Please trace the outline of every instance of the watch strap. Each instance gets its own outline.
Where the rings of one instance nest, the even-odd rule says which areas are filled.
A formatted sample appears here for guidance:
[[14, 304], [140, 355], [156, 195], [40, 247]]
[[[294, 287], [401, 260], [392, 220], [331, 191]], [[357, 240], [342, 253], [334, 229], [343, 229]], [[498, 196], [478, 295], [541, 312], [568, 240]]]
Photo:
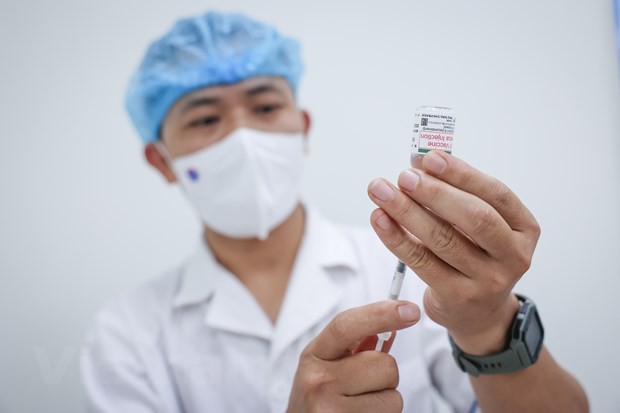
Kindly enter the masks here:
[[456, 344], [451, 336], [448, 336], [453, 350], [453, 356], [462, 370], [476, 377], [482, 373], [487, 374], [504, 374], [520, 370], [530, 364], [527, 361], [522, 359], [520, 352], [512, 348], [509, 348], [500, 353], [486, 356], [475, 356], [464, 353]]
[[[510, 330], [510, 340], [506, 349], [499, 353], [483, 356], [476, 356], [467, 354], [460, 349], [450, 335], [449, 338], [452, 349], [453, 356], [461, 370], [477, 377], [481, 374], [503, 374], [510, 373], [524, 369], [536, 362], [541, 348], [544, 335], [544, 329], [542, 325], [535, 305], [533, 301], [527, 297], [519, 294], [515, 294], [521, 304], [521, 306], [515, 317]], [[528, 342], [529, 345], [535, 344], [535, 350], [528, 352], [526, 346], [528, 326], [524, 325], [525, 321], [538, 323], [540, 333], [540, 337], [537, 343]]]

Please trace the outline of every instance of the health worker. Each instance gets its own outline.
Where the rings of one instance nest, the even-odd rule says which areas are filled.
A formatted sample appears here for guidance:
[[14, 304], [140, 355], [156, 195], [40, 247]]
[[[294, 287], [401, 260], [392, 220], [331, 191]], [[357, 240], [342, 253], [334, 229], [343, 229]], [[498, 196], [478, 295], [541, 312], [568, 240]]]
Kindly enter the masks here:
[[[125, 104], [144, 146], [145, 159], [169, 183], [179, 185], [205, 226], [194, 256], [176, 268], [117, 297], [100, 312], [88, 334], [82, 356], [82, 371], [92, 413], [221, 413], [390, 412], [433, 413], [436, 392], [457, 412], [588, 412], [585, 393], [575, 379], [555, 361], [544, 345], [543, 319], [531, 298], [512, 293], [512, 288], [528, 269], [541, 230], [533, 216], [510, 189], [494, 178], [441, 151], [427, 153], [420, 168], [402, 171], [395, 185], [380, 177], [369, 184], [368, 194], [378, 207], [369, 218], [374, 231], [335, 224], [301, 201], [300, 185], [312, 117], [296, 103], [302, 71], [299, 44], [270, 26], [240, 14], [210, 13], [181, 20], [150, 46], [129, 84]], [[397, 257], [408, 267], [401, 300], [384, 300]], [[396, 331], [381, 351], [374, 351], [378, 333]]]

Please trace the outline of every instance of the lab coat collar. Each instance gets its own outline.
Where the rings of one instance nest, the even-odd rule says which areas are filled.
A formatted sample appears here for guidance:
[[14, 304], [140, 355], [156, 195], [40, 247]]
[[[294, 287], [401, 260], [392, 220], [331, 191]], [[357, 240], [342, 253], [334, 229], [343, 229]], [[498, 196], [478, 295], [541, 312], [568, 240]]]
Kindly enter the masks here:
[[[321, 214], [314, 210], [306, 207], [306, 227], [301, 247], [297, 259], [301, 256], [305, 249], [311, 249], [315, 261], [325, 268], [340, 266], [348, 267], [356, 273], [359, 266], [358, 260], [351, 242], [339, 227], [325, 219]], [[173, 300], [173, 308], [199, 303], [209, 298], [214, 291], [220, 279], [228, 271], [219, 264], [202, 238], [200, 244], [195, 254], [191, 257], [183, 268], [179, 286]]]
[[[210, 326], [252, 335], [267, 339], [273, 339], [272, 357], [319, 321], [340, 302], [341, 291], [328, 272], [327, 268], [340, 266], [350, 268], [355, 275], [359, 266], [358, 259], [354, 247], [344, 231], [326, 220], [316, 211], [306, 208], [306, 217], [305, 230], [276, 326], [271, 325], [256, 302], [248, 299], [250, 294], [225, 268], [220, 265], [212, 254], [204, 241], [197, 252], [184, 267], [178, 290], [173, 300], [174, 308], [201, 303], [215, 295], [206, 321]], [[232, 308], [243, 298], [245, 303], [251, 302], [257, 306], [240, 314]], [[218, 321], [218, 314], [228, 314], [225, 318], [226, 323]], [[238, 296], [246, 293], [245, 297]]]
[[187, 261], [182, 270], [179, 286], [173, 300], [173, 308], [178, 308], [188, 305], [197, 304], [209, 298], [224, 273], [225, 269], [220, 265], [212, 254], [205, 242], [202, 240], [195, 254]]
[[[342, 281], [335, 278], [350, 275], [357, 276], [359, 267], [358, 258], [352, 243], [343, 230], [325, 220], [315, 212], [309, 211], [308, 216], [307, 227], [291, 276], [274, 331], [270, 355], [270, 359], [273, 363], [289, 345], [323, 320], [338, 307], [342, 300]], [[334, 273], [327, 270], [331, 267], [346, 267], [352, 271]]]

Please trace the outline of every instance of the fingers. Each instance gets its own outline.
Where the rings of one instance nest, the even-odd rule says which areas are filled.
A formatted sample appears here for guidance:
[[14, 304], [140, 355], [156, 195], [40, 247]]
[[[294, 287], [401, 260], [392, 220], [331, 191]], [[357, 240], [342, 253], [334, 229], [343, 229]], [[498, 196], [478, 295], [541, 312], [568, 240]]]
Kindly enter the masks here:
[[[488, 260], [487, 254], [474, 244], [450, 223], [416, 202], [412, 201], [411, 197], [404, 193], [387, 181], [376, 179], [369, 186], [369, 195], [391, 218], [422, 242], [426, 247], [442, 260], [465, 274], [475, 274], [481, 264]], [[418, 261], [413, 253], [418, 256], [419, 260], [429, 258], [422, 255], [426, 250], [417, 248], [401, 238], [407, 238], [407, 234], [388, 228], [388, 223], [386, 219], [377, 215], [370, 218], [381, 239], [390, 249], [395, 248], [403, 251], [391, 250], [396, 255], [402, 260], [401, 253], [409, 256], [408, 261]], [[388, 197], [379, 198], [375, 195], [378, 185], [385, 185], [390, 187], [393, 192], [391, 200], [385, 201]], [[380, 227], [382, 222], [386, 223], [385, 228]], [[420, 268], [419, 264], [414, 267]]]
[[349, 398], [347, 402], [346, 412], [356, 413], [363, 412], [400, 413], [404, 408], [402, 396], [397, 390], [385, 390], [377, 392], [369, 393]]
[[424, 170], [449, 184], [466, 192], [475, 195], [489, 204], [499, 213], [514, 231], [528, 231], [539, 232], [540, 228], [531, 212], [523, 205], [517, 196], [504, 184], [498, 180], [472, 167], [463, 161], [442, 151], [434, 151], [424, 156], [422, 163]]
[[[386, 353], [375, 351], [362, 351], [367, 346], [375, 346], [372, 337], [381, 332], [398, 330], [414, 324], [419, 320], [420, 311], [417, 305], [404, 301], [383, 301], [343, 312], [337, 315], [315, 340], [308, 345], [301, 355], [289, 401], [288, 411], [302, 412], [321, 411], [357, 412], [366, 411], [389, 412], [401, 412], [403, 405], [402, 398], [396, 389], [399, 379], [398, 369], [395, 359]], [[389, 344], [395, 339], [393, 334]]]
[[395, 359], [387, 354], [375, 351], [365, 351], [337, 361], [329, 361], [314, 359], [309, 360], [302, 357], [296, 376], [291, 397], [294, 402], [300, 397], [304, 400], [297, 400], [298, 404], [306, 406], [315, 405], [338, 407], [337, 411], [369, 411], [370, 404], [359, 410], [360, 402], [356, 402], [356, 397], [361, 397], [364, 402], [372, 403], [383, 400], [362, 397], [369, 394], [375, 394], [384, 391], [393, 391], [398, 386], [399, 380], [398, 368]]
[[420, 319], [420, 310], [418, 306], [410, 302], [389, 300], [351, 309], [338, 314], [323, 330], [315, 340], [308, 345], [307, 351], [319, 358], [325, 360], [335, 360], [350, 355], [353, 351], [365, 337], [388, 331], [400, 330], [414, 325]]
[[[457, 247], [466, 249], [467, 255], [476, 254], [475, 249], [450, 224], [454, 224], [478, 245], [491, 255], [501, 255], [506, 253], [514, 243], [513, 232], [497, 211], [480, 199], [419, 170], [406, 170], [399, 177], [400, 190], [383, 179], [374, 179], [369, 186], [369, 197], [397, 222], [422, 241], [435, 252], [447, 251], [452, 260], [461, 256], [453, 251]], [[423, 214], [421, 205], [433, 211], [440, 219], [427, 212]]]
[[[441, 217], [449, 224], [454, 224], [479, 246], [492, 255], [504, 253], [514, 242], [513, 231], [500, 214], [491, 206], [481, 199], [469, 193], [465, 192], [430, 175], [418, 170], [406, 170], [400, 174], [398, 182], [400, 188], [407, 197], [428, 208]], [[441, 229], [437, 230], [438, 225], [434, 225], [436, 235], [441, 235]], [[385, 210], [391, 215], [391, 211]], [[400, 213], [397, 209], [395, 213]]]
[[[435, 255], [430, 249], [414, 236], [405, 230], [380, 208], [371, 213], [371, 224], [386, 247], [421, 278], [424, 282], [444, 295], [450, 295], [459, 290], [459, 279], [465, 276], [460, 272]], [[457, 257], [455, 259], [468, 259], [468, 257]]]
[[353, 396], [386, 389], [396, 389], [399, 382], [399, 374], [396, 360], [391, 356], [385, 353], [376, 351], [365, 351], [337, 361], [333, 367], [337, 373], [338, 378], [335, 382], [338, 387], [338, 393], [348, 396]]

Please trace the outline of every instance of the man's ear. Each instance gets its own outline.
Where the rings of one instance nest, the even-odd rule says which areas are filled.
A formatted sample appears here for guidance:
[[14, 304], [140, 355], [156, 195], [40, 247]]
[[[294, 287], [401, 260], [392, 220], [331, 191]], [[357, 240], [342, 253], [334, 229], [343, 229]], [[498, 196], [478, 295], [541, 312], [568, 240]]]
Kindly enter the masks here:
[[310, 152], [310, 149], [308, 139], [309, 141], [309, 133], [311, 126], [312, 120], [311, 122], [311, 117], [309, 112], [305, 110], [302, 110], [301, 112], [303, 124], [304, 142], [304, 152], [307, 156]]
[[304, 135], [308, 136], [311, 126], [311, 117], [309, 112], [305, 110], [301, 110], [303, 125], [303, 131]]
[[166, 158], [161, 153], [157, 145], [153, 143], [150, 143], [145, 146], [144, 150], [144, 154], [145, 158], [149, 164], [153, 167], [158, 170], [168, 183], [172, 183], [176, 182], [176, 177], [173, 172]]

